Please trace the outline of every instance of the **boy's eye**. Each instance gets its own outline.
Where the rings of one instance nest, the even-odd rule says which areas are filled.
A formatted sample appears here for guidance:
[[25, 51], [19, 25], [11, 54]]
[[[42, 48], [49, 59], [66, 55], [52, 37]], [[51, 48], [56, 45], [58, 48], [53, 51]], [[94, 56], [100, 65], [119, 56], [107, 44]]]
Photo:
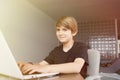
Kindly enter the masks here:
[[56, 29], [56, 31], [60, 31], [60, 29]]
[[56, 31], [68, 31], [68, 29], [66, 28], [56, 28]]
[[63, 29], [63, 31], [67, 31], [67, 29]]

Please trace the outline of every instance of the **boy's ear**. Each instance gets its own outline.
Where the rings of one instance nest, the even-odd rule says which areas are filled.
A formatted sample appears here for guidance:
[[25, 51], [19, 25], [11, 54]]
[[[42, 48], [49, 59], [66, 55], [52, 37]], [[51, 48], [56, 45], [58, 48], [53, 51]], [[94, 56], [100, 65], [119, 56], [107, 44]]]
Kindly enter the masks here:
[[78, 33], [76, 32], [72, 33], [72, 35], [74, 36]]

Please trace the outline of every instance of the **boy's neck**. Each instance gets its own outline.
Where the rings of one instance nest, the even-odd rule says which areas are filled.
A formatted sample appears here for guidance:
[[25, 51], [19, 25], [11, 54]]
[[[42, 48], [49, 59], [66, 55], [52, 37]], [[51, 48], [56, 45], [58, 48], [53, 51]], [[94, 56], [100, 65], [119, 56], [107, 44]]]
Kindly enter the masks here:
[[72, 40], [68, 42], [63, 44], [63, 51], [65, 52], [69, 51], [72, 47], [74, 43], [74, 40]]

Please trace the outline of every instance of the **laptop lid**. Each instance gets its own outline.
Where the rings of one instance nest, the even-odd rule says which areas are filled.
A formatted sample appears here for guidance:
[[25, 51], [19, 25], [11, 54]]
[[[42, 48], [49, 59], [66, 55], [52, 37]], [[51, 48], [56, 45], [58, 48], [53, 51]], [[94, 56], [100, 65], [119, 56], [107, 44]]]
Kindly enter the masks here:
[[51, 73], [37, 74], [27, 75], [23, 75], [20, 70], [14, 57], [12, 54], [12, 53], [3, 35], [1, 31], [0, 32], [0, 74], [6, 75], [12, 77], [22, 79], [28, 79], [41, 77], [46, 76], [50, 76], [55, 75], [60, 73]]
[[9, 76], [18, 78], [22, 78], [23, 77], [21, 71], [19, 69], [18, 65], [17, 65], [15, 60], [10, 49], [9, 48], [7, 43], [1, 31], [0, 32], [0, 74], [8, 75]]

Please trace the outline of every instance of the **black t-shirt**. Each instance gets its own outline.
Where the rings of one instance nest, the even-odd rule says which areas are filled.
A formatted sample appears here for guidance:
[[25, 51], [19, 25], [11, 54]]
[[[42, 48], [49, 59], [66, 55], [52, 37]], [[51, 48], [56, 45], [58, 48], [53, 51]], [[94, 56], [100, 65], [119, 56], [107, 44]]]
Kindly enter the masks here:
[[[57, 47], [54, 48], [50, 53], [44, 60], [48, 62], [50, 64], [57, 64], [71, 62], [75, 62], [73, 61], [77, 58], [82, 58], [86, 61], [85, 65], [86, 65], [88, 61], [87, 56], [87, 46], [83, 43], [78, 42], [74, 42], [73, 46], [72, 47], [69, 51], [65, 52], [63, 50], [63, 46], [61, 45]], [[86, 74], [85, 70], [86, 72], [86, 66], [85, 68], [83, 67], [84, 70], [81, 70], [82, 73], [84, 71]]]

